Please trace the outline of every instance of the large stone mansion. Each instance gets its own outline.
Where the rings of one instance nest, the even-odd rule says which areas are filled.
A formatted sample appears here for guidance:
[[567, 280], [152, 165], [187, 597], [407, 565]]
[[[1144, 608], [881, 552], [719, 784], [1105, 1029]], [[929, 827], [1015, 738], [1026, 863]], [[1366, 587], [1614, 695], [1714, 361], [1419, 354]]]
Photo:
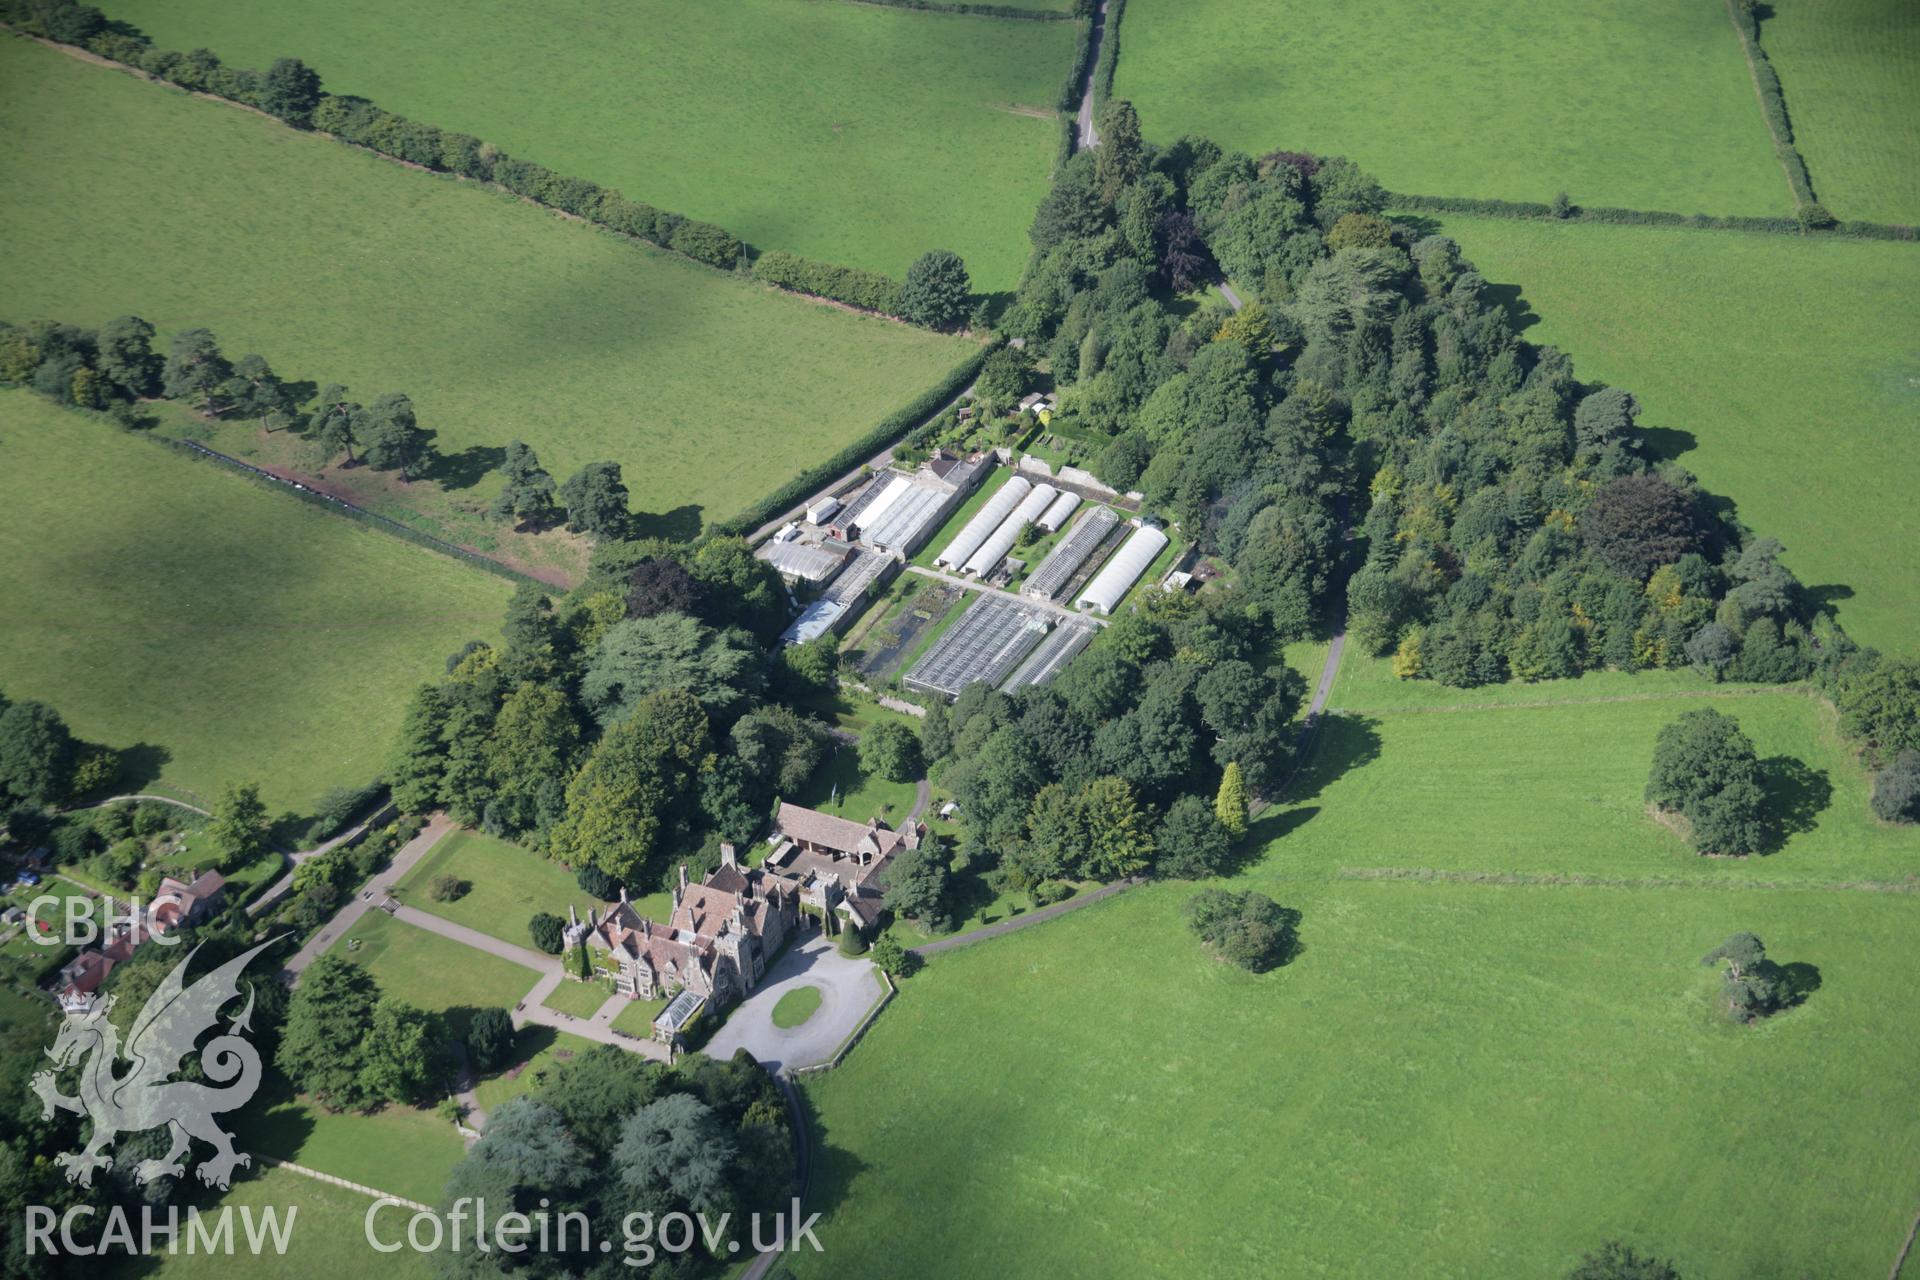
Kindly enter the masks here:
[[760, 867], [743, 866], [732, 844], [721, 845], [721, 865], [697, 883], [690, 883], [684, 863], [673, 891], [668, 921], [658, 923], [638, 914], [625, 895], [603, 915], [591, 910], [584, 921], [570, 909], [567, 945], [588, 947], [597, 967], [612, 976], [616, 990], [632, 999], [655, 999], [684, 992], [695, 998], [666, 1009], [655, 1032], [669, 1039], [705, 1005], [724, 1006], [752, 991], [784, 944], [806, 924], [833, 932], [870, 929], [881, 913], [880, 875], [900, 850], [918, 848], [927, 831], [918, 821], [897, 832], [876, 819], [864, 824], [784, 803], [776, 815], [770, 851]]

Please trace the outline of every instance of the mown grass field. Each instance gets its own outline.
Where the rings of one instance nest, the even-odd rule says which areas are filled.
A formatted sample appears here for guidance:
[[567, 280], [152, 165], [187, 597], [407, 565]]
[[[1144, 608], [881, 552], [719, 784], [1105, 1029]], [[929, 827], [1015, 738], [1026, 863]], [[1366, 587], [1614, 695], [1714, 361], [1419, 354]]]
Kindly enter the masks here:
[[[328, 952], [368, 969], [383, 992], [423, 1010], [449, 1013], [455, 1035], [464, 1036], [467, 1011], [485, 1007], [508, 1009], [525, 997], [540, 977], [534, 970], [480, 951], [421, 928], [405, 924], [377, 910], [368, 912]], [[351, 940], [359, 940], [358, 949], [348, 946]]]
[[865, 431], [962, 361], [969, 343], [779, 294], [450, 179], [436, 178], [247, 113], [12, 39], [0, 41], [0, 171], [35, 175], [0, 189], [0, 239], [36, 248], [0, 261], [0, 305], [8, 318], [52, 317], [92, 325], [134, 311], [167, 332], [199, 324], [214, 329], [232, 355], [258, 350], [288, 377], [341, 381], [367, 400], [394, 388], [408, 392], [442, 452], [488, 467], [512, 438], [526, 439], [558, 478], [599, 457], [622, 462], [636, 509], [678, 515], [674, 529], [734, 513]]
[[1058, 137], [1052, 104], [1071, 60], [1078, 25], [936, 14], [816, 0], [737, 0], [725, 5], [687, 5], [671, 0], [573, 0], [532, 8], [499, 0], [442, 0], [399, 8], [369, 0], [259, 10], [235, 0], [149, 0], [124, 12], [166, 48], [210, 47], [232, 62], [261, 66], [290, 53], [318, 68], [331, 91], [361, 94], [400, 114], [483, 136], [513, 154], [617, 188], [631, 198], [716, 222], [757, 245], [902, 275], [918, 253], [941, 246], [960, 253], [986, 288], [1012, 288], [1025, 260], [1023, 228], [1045, 189]]
[[450, 1171], [465, 1153], [461, 1139], [449, 1121], [427, 1110], [389, 1105], [374, 1113], [330, 1112], [317, 1102], [294, 1094], [278, 1072], [271, 1072], [262, 1091], [236, 1119], [235, 1130], [239, 1147], [427, 1203], [435, 1203]]
[[[422, 1280], [435, 1274], [433, 1257], [404, 1249], [392, 1254], [376, 1253], [366, 1242], [364, 1222], [373, 1200], [359, 1193], [283, 1170], [267, 1169], [238, 1182], [211, 1207], [234, 1206], [234, 1236], [245, 1241], [243, 1209], [275, 1212], [282, 1223], [293, 1210], [289, 1248], [283, 1256], [272, 1252], [215, 1254], [181, 1252], [161, 1255], [154, 1269], [137, 1272], [164, 1280], [305, 1280], [317, 1276], [362, 1276]], [[376, 1218], [376, 1230], [384, 1243], [403, 1238], [411, 1210], [388, 1208]]]
[[[446, 837], [396, 885], [396, 894], [408, 905], [522, 947], [532, 948], [528, 927], [533, 916], [543, 911], [564, 917], [570, 904], [584, 917], [589, 909], [601, 905], [581, 888], [568, 870], [528, 849], [478, 831], [460, 830]], [[466, 881], [472, 886], [465, 894], [450, 902], [435, 901], [430, 892], [432, 882], [444, 873]]]
[[1130, 0], [1125, 12], [1114, 93], [1135, 101], [1148, 137], [1165, 142], [1195, 132], [1256, 155], [1275, 147], [1352, 156], [1394, 191], [1545, 202], [1564, 188], [1579, 202], [1682, 212], [1784, 214], [1792, 207], [1734, 30], [1722, 5], [1635, 0], [1604, 7], [1550, 2], [1519, 7], [1485, 0], [1437, 6], [1402, 0], [1360, 6], [1334, 0]]
[[330, 785], [357, 785], [379, 772], [409, 692], [467, 639], [494, 633], [511, 584], [438, 554], [307, 505], [16, 390], [0, 392], [0, 596], [0, 685], [11, 698], [42, 698], [56, 707], [80, 736], [124, 749], [142, 744], [165, 753], [158, 782], [211, 801], [227, 782], [258, 781], [269, 808], [304, 810]]
[[[1328, 718], [1320, 755], [1288, 795], [1292, 805], [1273, 820], [1289, 833], [1268, 860], [1291, 873], [1334, 875], [1346, 869], [1417, 868], [1456, 872], [1682, 879], [1731, 888], [1767, 883], [1878, 881], [1920, 887], [1920, 831], [1878, 823], [1868, 809], [1868, 782], [1822, 701], [1800, 691], [1755, 691], [1718, 696], [1678, 694], [1623, 701], [1564, 701], [1395, 711], [1342, 711]], [[1681, 714], [1707, 706], [1734, 718], [1755, 745], [1779, 838], [1772, 852], [1743, 859], [1702, 858], [1645, 812], [1643, 792], [1659, 730]]]
[[1568, 350], [1583, 381], [1625, 386], [1645, 405], [1640, 424], [1657, 450], [1695, 472], [1714, 495], [1733, 501], [1744, 524], [1787, 544], [1787, 561], [1809, 587], [1824, 589], [1844, 627], [1863, 643], [1910, 652], [1920, 640], [1920, 558], [1902, 551], [1920, 544], [1920, 516], [1910, 498], [1920, 484], [1920, 456], [1909, 445], [1920, 412], [1920, 245], [1580, 224], [1566, 225], [1449, 216], [1437, 222], [1493, 284], [1518, 291], [1527, 340]]
[[[823, 1255], [796, 1259], [797, 1275], [942, 1274], [953, 1257], [989, 1274], [1155, 1276], [1193, 1270], [1246, 1275], [1556, 1276], [1606, 1236], [1629, 1236], [1675, 1257], [1688, 1279], [1883, 1274], [1908, 1229], [1920, 1139], [1907, 1046], [1920, 1031], [1920, 1011], [1903, 996], [1920, 904], [1908, 895], [1292, 882], [1257, 880], [1303, 916], [1304, 953], [1283, 970], [1250, 976], [1207, 957], [1179, 918], [1190, 886], [1148, 886], [1042, 927], [935, 959], [902, 993], [839, 1070], [810, 1079]], [[1710, 1006], [1717, 979], [1697, 961], [1731, 931], [1756, 930], [1781, 962], [1816, 966], [1822, 985], [1804, 1005], [1755, 1030], [1723, 1022]]]
[[1778, 5], [1763, 23], [1762, 42], [1782, 83], [1797, 145], [1810, 170], [1818, 197], [1836, 216], [1908, 224], [1920, 222], [1920, 43], [1920, 8], [1901, 0], [1796, 0]]
[[[1672, 691], [1651, 701], [1469, 711], [1403, 710], [1333, 720], [1316, 769], [1255, 830], [1257, 860], [1228, 885], [1256, 888], [1303, 912], [1301, 954], [1284, 969], [1252, 976], [1209, 959], [1180, 918], [1192, 884], [1153, 884], [1038, 928], [933, 959], [838, 1071], [810, 1079], [825, 1257], [801, 1260], [798, 1275], [939, 1271], [944, 1257], [1010, 1276], [1072, 1273], [1098, 1258], [1103, 1274], [1149, 1276], [1190, 1269], [1266, 1275], [1558, 1275], [1603, 1238], [1623, 1235], [1675, 1257], [1688, 1278], [1877, 1273], [1888, 1266], [1912, 1218], [1920, 1133], [1904, 1046], [1920, 1033], [1920, 1013], [1900, 993], [1915, 958], [1920, 895], [1810, 887], [1920, 871], [1920, 836], [1877, 826], [1865, 813], [1865, 781], [1808, 698], [1781, 690], [1712, 704], [1737, 715], [1764, 757], [1796, 756], [1833, 788], [1780, 853], [1743, 862], [1699, 860], [1641, 812], [1641, 791], [1658, 725], [1701, 702]], [[1698, 958], [1735, 930], [1754, 930], [1812, 992], [1805, 1003], [1756, 1028], [1737, 1028], [1711, 1008], [1717, 980]], [[1351, 874], [1379, 867], [1459, 873], [1521, 871], [1534, 883], [1405, 882]]]
[[[808, 1085], [826, 1148], [820, 1204], [835, 1204], [826, 1245], [839, 1268], [932, 1266], [953, 1250], [1015, 1274], [1044, 1274], [1098, 1256], [1117, 1274], [1157, 1274], [1201, 1254], [1248, 1274], [1556, 1274], [1605, 1234], [1626, 1234], [1678, 1255], [1687, 1276], [1846, 1272], [1889, 1260], [1904, 1232], [1920, 1125], [1882, 1135], [1875, 1073], [1889, 1068], [1891, 994], [1871, 975], [1875, 954], [1909, 954], [1917, 904], [1910, 893], [1779, 891], [1759, 884], [1910, 878], [1920, 867], [1920, 838], [1876, 824], [1865, 810], [1865, 780], [1819, 704], [1794, 690], [1729, 691], [1682, 672], [1457, 691], [1394, 681], [1382, 663], [1350, 656], [1333, 700], [1368, 712], [1334, 718], [1317, 762], [1287, 805], [1255, 829], [1274, 841], [1242, 881], [1305, 911], [1307, 950], [1291, 969], [1252, 979], [1190, 955], [1177, 908], [1190, 886], [1154, 886], [1077, 917], [935, 961], [841, 1070]], [[1697, 859], [1643, 813], [1639, 797], [1658, 726], [1701, 704], [1736, 714], [1801, 810], [1799, 829], [1775, 855], [1739, 862]], [[1782, 962], [1814, 965], [1824, 986], [1748, 1053], [1737, 1030], [1706, 1011], [1714, 980], [1693, 962], [1734, 928], [1759, 930]], [[1808, 1095], [1821, 1115], [1787, 1133], [1725, 1109], [1714, 1075], [1766, 1071], [1778, 1106]], [[1749, 1161], [1759, 1168], [1760, 1200], [1792, 1199], [1799, 1219], [1751, 1237], [1762, 1214], [1726, 1222], [1715, 1200], [1747, 1186]], [[1533, 876], [1533, 885], [1374, 882], [1346, 870], [1379, 867]], [[929, 1197], [952, 1210], [889, 1240], [887, 1260], [865, 1251], [872, 1232]], [[1837, 953], [1864, 989], [1857, 1000], [1784, 1032], [1832, 994]], [[1247, 1005], [1273, 982], [1305, 984], [1280, 1008]], [[1827, 1061], [1857, 1048], [1872, 1059], [1832, 1074]], [[1156, 958], [1150, 980], [1133, 979], [1143, 944]], [[966, 1115], [938, 1133], [912, 1116]], [[1575, 876], [1614, 878], [1636, 887], [1564, 884]], [[1683, 1130], [1639, 1141], [1673, 1116]], [[1799, 955], [1784, 940], [1797, 930], [1811, 941]], [[1537, 1135], [1515, 1152], [1515, 1128]]]

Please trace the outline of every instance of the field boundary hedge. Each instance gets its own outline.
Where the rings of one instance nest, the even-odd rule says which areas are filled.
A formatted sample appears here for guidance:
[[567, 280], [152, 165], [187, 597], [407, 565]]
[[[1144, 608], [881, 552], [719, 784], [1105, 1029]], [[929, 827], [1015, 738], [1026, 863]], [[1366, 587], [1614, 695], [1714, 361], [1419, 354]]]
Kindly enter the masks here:
[[1094, 52], [1093, 33], [1095, 23], [1090, 15], [1082, 21], [1068, 73], [1056, 97], [1055, 108], [1071, 116], [1077, 116], [1082, 94], [1081, 86], [1088, 81]]
[[[752, 273], [762, 252], [724, 227], [625, 198], [619, 191], [515, 157], [476, 137], [399, 116], [364, 98], [320, 92], [306, 124], [267, 111], [258, 101], [264, 77], [255, 70], [227, 67], [205, 49], [186, 54], [156, 48], [148, 37], [122, 25], [64, 39], [51, 33], [29, 0], [0, 0], [0, 27], [155, 82], [253, 110], [292, 127], [379, 155], [402, 165], [475, 182], [729, 274]], [[783, 267], [759, 278], [785, 291], [910, 323], [901, 314], [873, 306], [876, 296], [897, 300], [899, 284], [881, 273], [817, 262], [787, 251], [779, 252]], [[782, 283], [783, 278], [805, 278], [810, 287], [798, 288]]]
[[848, 4], [1005, 19], [1032, 21], [1072, 21], [1085, 16], [1077, 10], [1069, 12], [1027, 9], [1022, 7], [996, 4], [948, 3], [938, 0], [839, 0]]
[[1096, 112], [1103, 107], [1111, 96], [1119, 52], [1119, 31], [1127, 0], [1107, 0], [1107, 5], [1102, 44], [1096, 63], [1093, 82], [1093, 104]]
[[937, 383], [922, 392], [907, 405], [889, 415], [868, 432], [827, 459], [806, 470], [758, 502], [713, 527], [717, 533], [744, 536], [806, 498], [831, 481], [865, 463], [875, 453], [893, 443], [939, 411], [974, 381], [986, 360], [1000, 345], [999, 339], [982, 345]]
[[222, 467], [263, 486], [289, 494], [316, 507], [361, 522], [379, 530], [468, 563], [483, 570], [515, 582], [535, 585], [543, 590], [551, 590], [551, 585], [484, 555], [477, 553], [341, 499], [212, 449], [196, 441], [145, 431], [134, 431], [129, 433], [197, 461]]
[[1420, 195], [1389, 192], [1386, 197], [1389, 209], [1410, 212], [1444, 212], [1523, 220], [1581, 222], [1835, 237], [1909, 242], [1920, 238], [1920, 231], [1913, 226], [1852, 220], [1835, 222], [1823, 227], [1809, 227], [1797, 218], [1727, 215], [1684, 214], [1612, 207], [1571, 205], [1563, 214], [1544, 202], [1522, 202], [1483, 198]]
[[1723, 0], [1740, 42], [1776, 155], [1784, 171], [1800, 218], [1812, 225], [1824, 225], [1832, 220], [1815, 198], [1808, 169], [1796, 146], [1780, 80], [1761, 44], [1759, 18], [1749, 0]]

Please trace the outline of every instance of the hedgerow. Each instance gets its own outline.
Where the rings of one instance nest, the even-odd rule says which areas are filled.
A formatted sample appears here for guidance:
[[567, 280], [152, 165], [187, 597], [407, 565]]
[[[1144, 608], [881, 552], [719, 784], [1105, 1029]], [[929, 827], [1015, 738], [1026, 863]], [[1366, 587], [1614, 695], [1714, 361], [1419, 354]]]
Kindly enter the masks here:
[[899, 314], [901, 284], [882, 273], [818, 262], [785, 250], [769, 250], [755, 259], [752, 269], [754, 277], [787, 290], [822, 297], [866, 310], [893, 315]]
[[[775, 257], [771, 265], [754, 273], [777, 286], [892, 315], [900, 286], [881, 274], [811, 262], [792, 254], [763, 254], [723, 227], [628, 199], [619, 192], [509, 154], [477, 137], [400, 116], [366, 99], [321, 91], [319, 78], [296, 59], [280, 59], [270, 73], [226, 66], [205, 48], [183, 53], [156, 48], [146, 36], [122, 24], [110, 27], [100, 10], [68, 0], [0, 0], [0, 20], [26, 33], [77, 47], [190, 91], [206, 93], [266, 112], [297, 128], [308, 128], [424, 169], [492, 183], [536, 203], [727, 271], [747, 269], [759, 257]], [[885, 0], [911, 7], [1047, 20], [1070, 19], [1076, 15], [1031, 12], [996, 6], [952, 6]], [[273, 81], [283, 67], [294, 69], [310, 90], [290, 103]], [[1085, 33], [1070, 88], [1075, 96], [1088, 51]]]
[[1108, 0], [1103, 39], [1094, 74], [1094, 101], [1096, 108], [1104, 104], [1111, 95], [1119, 50], [1119, 31], [1127, 0]]
[[1601, 206], [1570, 205], [1565, 212], [1557, 212], [1551, 203], [1464, 197], [1388, 193], [1388, 204], [1394, 210], [1412, 212], [1445, 212], [1523, 220], [1564, 221], [1794, 234], [1813, 233], [1858, 239], [1903, 240], [1920, 239], [1920, 232], [1912, 226], [1853, 220], [1810, 226], [1797, 218], [1730, 215], [1685, 214]]

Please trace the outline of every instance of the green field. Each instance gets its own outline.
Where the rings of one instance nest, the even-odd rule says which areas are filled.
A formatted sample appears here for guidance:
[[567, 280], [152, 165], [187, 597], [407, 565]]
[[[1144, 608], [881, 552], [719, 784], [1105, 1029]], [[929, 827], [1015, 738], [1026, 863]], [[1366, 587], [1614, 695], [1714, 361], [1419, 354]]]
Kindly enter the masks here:
[[[368, 912], [329, 952], [368, 969], [385, 995], [392, 995], [420, 1009], [452, 1013], [455, 1034], [465, 1035], [464, 1016], [468, 1010], [486, 1007], [510, 1008], [525, 997], [539, 979], [535, 971], [397, 920], [378, 910]], [[358, 949], [348, 947], [349, 940], [359, 940]]]
[[33, 173], [34, 181], [0, 186], [0, 241], [37, 248], [0, 261], [0, 304], [8, 318], [52, 317], [92, 325], [134, 311], [166, 332], [198, 324], [214, 329], [231, 354], [260, 351], [289, 377], [341, 381], [367, 400], [391, 388], [408, 391], [442, 452], [485, 466], [514, 437], [532, 443], [558, 478], [599, 457], [622, 462], [637, 509], [679, 515], [672, 527], [734, 513], [869, 429], [960, 362], [972, 348], [967, 342], [785, 296], [451, 179], [437, 179], [256, 116], [10, 39], [0, 42], [0, 173]]
[[[1687, 694], [1628, 701], [1565, 702], [1456, 710], [1343, 712], [1328, 718], [1321, 756], [1291, 794], [1318, 813], [1272, 819], [1299, 829], [1276, 847], [1269, 864], [1289, 872], [1336, 873], [1345, 868], [1416, 868], [1442, 871], [1685, 879], [1730, 889], [1762, 883], [1873, 881], [1913, 885], [1920, 876], [1920, 831], [1878, 823], [1868, 811], [1868, 783], [1823, 702], [1796, 691], [1758, 691], [1709, 700]], [[1785, 836], [1773, 853], [1744, 859], [1705, 859], [1645, 814], [1642, 795], [1658, 730], [1682, 713], [1705, 705], [1734, 717], [1755, 744], [1772, 808]], [[1346, 771], [1322, 796], [1314, 795], [1318, 778], [1333, 770]]]
[[41, 698], [55, 706], [81, 736], [123, 749], [142, 744], [166, 753], [160, 781], [209, 801], [228, 782], [258, 780], [269, 807], [304, 809], [329, 785], [361, 783], [380, 770], [408, 692], [466, 640], [495, 631], [510, 584], [451, 560], [65, 411], [25, 391], [0, 392], [0, 573], [0, 685], [9, 696]]
[[[389, 1254], [377, 1253], [367, 1244], [363, 1222], [374, 1200], [359, 1193], [283, 1170], [267, 1169], [236, 1183], [217, 1203], [236, 1208], [233, 1230], [237, 1240], [246, 1239], [241, 1209], [274, 1211], [283, 1223], [290, 1208], [293, 1212], [289, 1249], [283, 1256], [271, 1252], [215, 1254], [179, 1252], [171, 1255], [161, 1252], [156, 1268], [138, 1272], [162, 1280], [310, 1280], [314, 1277], [353, 1276], [423, 1280], [436, 1274], [432, 1257], [405, 1249]], [[376, 1220], [376, 1229], [384, 1243], [403, 1238], [411, 1210], [387, 1208]], [[422, 1203], [432, 1203], [438, 1196], [429, 1196]]]
[[[589, 909], [601, 904], [578, 886], [572, 872], [526, 848], [477, 831], [460, 830], [445, 838], [396, 885], [396, 895], [409, 905], [521, 947], [532, 947], [528, 926], [535, 913], [546, 912], [564, 917], [571, 904], [583, 918]], [[452, 902], [434, 901], [429, 890], [433, 880], [444, 873], [470, 882], [471, 889]]]
[[1359, 5], [1333, 0], [1131, 0], [1125, 11], [1114, 93], [1135, 101], [1148, 137], [1165, 142], [1192, 132], [1256, 155], [1275, 148], [1350, 155], [1394, 191], [1545, 202], [1563, 188], [1578, 202], [1683, 212], [1786, 214], [1791, 196], [1772, 149], [1735, 31], [1722, 4], [1631, 0], [1602, 7], [1555, 0], [1520, 7], [1491, 0], [1434, 5], [1405, 0]]
[[1640, 422], [1656, 449], [1695, 472], [1714, 495], [1733, 501], [1742, 523], [1787, 544], [1787, 562], [1810, 588], [1823, 589], [1841, 622], [1858, 640], [1886, 649], [1912, 650], [1920, 636], [1920, 558], [1903, 550], [1920, 544], [1920, 516], [1910, 498], [1920, 482], [1920, 455], [1911, 446], [1911, 424], [1920, 419], [1920, 245], [1470, 218], [1447, 216], [1438, 222], [1494, 285], [1518, 288], [1527, 340], [1568, 350], [1581, 380], [1625, 386], [1645, 405]]
[[1837, 216], [1906, 224], [1920, 222], [1920, 53], [1920, 9], [1906, 0], [1796, 0], [1775, 5], [1762, 27], [1762, 40], [1770, 61], [1781, 78], [1797, 146], [1810, 169], [1817, 197]]
[[[1278, 882], [1268, 890], [1303, 913], [1304, 953], [1285, 969], [1256, 977], [1219, 965], [1192, 942], [1178, 915], [1189, 886], [1150, 886], [1036, 929], [938, 958], [912, 980], [842, 1067], [805, 1084], [819, 1118], [814, 1184], [825, 1254], [797, 1258], [798, 1275], [940, 1274], [960, 1256], [974, 1275], [1074, 1275], [1094, 1258], [1105, 1276], [1180, 1274], [1203, 1256], [1222, 1275], [1558, 1276], [1604, 1237], [1627, 1235], [1675, 1256], [1688, 1279], [1884, 1274], [1912, 1218], [1920, 1119], [1910, 1104], [1909, 1046], [1920, 1031], [1920, 1009], [1903, 995], [1920, 902], [1877, 894]], [[1709, 1007], [1715, 981], [1698, 957], [1736, 929], [1758, 931], [1781, 961], [1816, 965], [1823, 985], [1804, 1005], [1755, 1030], [1724, 1023]]]
[[426, 1110], [389, 1105], [374, 1113], [330, 1112], [316, 1102], [292, 1094], [283, 1077], [271, 1072], [263, 1091], [237, 1119], [236, 1134], [241, 1149], [269, 1155], [414, 1200], [435, 1203], [453, 1166], [461, 1159], [464, 1150], [460, 1136], [449, 1121]]
[[365, 0], [261, 9], [231, 0], [148, 0], [123, 12], [167, 48], [211, 47], [229, 61], [264, 67], [276, 56], [295, 54], [319, 69], [330, 90], [362, 95], [404, 115], [482, 136], [514, 154], [618, 189], [631, 198], [718, 223], [756, 245], [902, 275], [917, 254], [940, 246], [960, 253], [986, 288], [1012, 288], [1023, 265], [1027, 245], [1017, 233], [1044, 192], [1058, 139], [1052, 104], [1070, 63], [1079, 24], [997, 20], [798, 0], [735, 0], [725, 5], [687, 5], [671, 0], [566, 0], [533, 8], [500, 0], [443, 0], [401, 7]]
[[[1657, 726], [1700, 702], [1676, 689], [1642, 702], [1397, 711], [1334, 719], [1315, 770], [1254, 829], [1265, 855], [1238, 879], [1303, 912], [1302, 953], [1286, 968], [1254, 977], [1213, 961], [1187, 933], [1179, 912], [1193, 885], [1154, 884], [1044, 926], [933, 959], [840, 1068], [805, 1085], [817, 1113], [816, 1207], [827, 1208], [824, 1264], [802, 1258], [799, 1275], [931, 1272], [958, 1255], [983, 1274], [1063, 1274], [1099, 1257], [1104, 1275], [1168, 1275], [1204, 1255], [1214, 1270], [1250, 1275], [1558, 1275], [1603, 1238], [1624, 1235], [1675, 1256], [1687, 1278], [1877, 1274], [1889, 1264], [1912, 1218], [1920, 1117], [1905, 1101], [1920, 1010], [1902, 995], [1920, 916], [1916, 894], [1823, 886], [1920, 873], [1920, 835], [1879, 827], [1865, 813], [1865, 778], [1830, 731], [1824, 707], [1790, 690], [1715, 703], [1739, 718], [1765, 758], [1795, 756], [1830, 786], [1780, 852], [1742, 862], [1699, 859], [1642, 814], [1640, 795]], [[1777, 961], [1822, 984], [1803, 1004], [1755, 1028], [1737, 1028], [1710, 1009], [1716, 979], [1697, 959], [1731, 932], [1759, 932]], [[1533, 882], [1452, 883], [1487, 872], [1516, 872]], [[1416, 882], [1356, 874], [1375, 867], [1420, 874]]]

